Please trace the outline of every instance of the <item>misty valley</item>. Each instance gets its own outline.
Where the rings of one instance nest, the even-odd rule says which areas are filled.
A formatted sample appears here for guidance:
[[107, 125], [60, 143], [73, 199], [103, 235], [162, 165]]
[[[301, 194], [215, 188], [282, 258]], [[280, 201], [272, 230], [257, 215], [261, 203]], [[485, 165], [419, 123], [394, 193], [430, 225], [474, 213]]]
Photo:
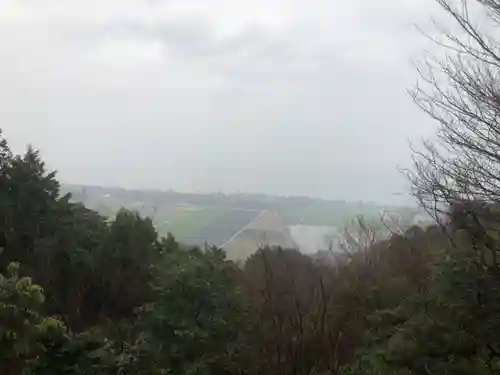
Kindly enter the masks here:
[[[275, 0], [147, 1], [135, 0], [43, 1], [0, 1], [0, 97], [0, 375], [499, 375], [500, 365], [500, 0], [339, 0], [335, 1]], [[417, 28], [418, 38], [410, 31], [410, 23], [430, 20]], [[411, 69], [407, 61], [418, 51], [420, 59]], [[409, 80], [415, 84], [402, 95]]]
[[267, 246], [272, 247], [295, 248], [304, 253], [311, 254], [320, 251], [333, 250], [337, 251], [345, 227], [353, 223], [360, 217], [383, 230], [383, 226], [403, 228], [430, 223], [432, 219], [425, 211], [417, 207], [388, 206], [366, 203], [353, 203], [342, 201], [331, 201], [302, 197], [279, 197], [264, 195], [240, 194], [236, 195], [214, 194], [186, 194], [174, 192], [116, 189], [92, 186], [64, 185], [62, 191], [70, 194], [75, 202], [80, 202], [104, 215], [112, 215], [122, 208], [132, 210], [152, 219], [159, 235], [166, 236], [170, 233], [184, 245], [202, 247], [215, 246], [224, 248], [229, 259], [236, 261], [245, 260], [260, 248]]

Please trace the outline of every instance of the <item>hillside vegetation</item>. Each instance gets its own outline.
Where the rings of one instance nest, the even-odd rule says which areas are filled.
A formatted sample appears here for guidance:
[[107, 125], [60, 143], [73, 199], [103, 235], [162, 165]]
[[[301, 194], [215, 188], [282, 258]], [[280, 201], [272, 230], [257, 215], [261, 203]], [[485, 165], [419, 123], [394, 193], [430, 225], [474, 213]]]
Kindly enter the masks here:
[[294, 250], [264, 248], [249, 258], [242, 268], [226, 259], [224, 252], [215, 248], [201, 250], [182, 246], [171, 236], [164, 238], [158, 236], [151, 220], [122, 208], [111, 221], [62, 195], [54, 173], [47, 172], [38, 152], [30, 148], [25, 155], [11, 155], [6, 142], [2, 141], [0, 185], [0, 202], [3, 218], [0, 229], [0, 262], [3, 272], [0, 282], [0, 363], [4, 374], [329, 374], [415, 374], [442, 373], [451, 369], [457, 374], [498, 373], [498, 292], [500, 285], [498, 255], [500, 211], [496, 205], [469, 201], [452, 205], [446, 222], [423, 229], [415, 227], [380, 242], [370, 226], [362, 226], [344, 238], [344, 252], [329, 260], [305, 256]]
[[305, 197], [282, 197], [259, 194], [225, 194], [221, 193], [207, 194], [183, 193], [171, 191], [136, 190], [79, 185], [65, 185], [61, 187], [64, 192], [71, 193], [75, 200], [83, 202], [94, 209], [106, 211], [111, 214], [121, 207], [125, 207], [140, 210], [144, 215], [158, 217], [169, 216], [169, 209], [176, 208], [180, 210], [221, 209], [259, 211], [267, 210], [277, 212], [284, 220], [287, 225], [296, 224], [341, 226], [345, 224], [347, 218], [361, 215], [377, 219], [382, 211], [398, 213], [405, 218], [410, 219], [421, 211], [416, 208], [389, 205], [385, 206], [367, 202], [356, 202], [336, 201]]
[[[486, 35], [484, 30], [495, 31], [490, 25], [478, 28], [470, 20], [466, 0], [456, 7], [444, 0], [436, 0], [463, 32], [448, 36], [449, 56], [441, 63], [431, 60], [413, 99], [439, 124], [439, 138], [415, 155], [415, 166], [409, 173], [415, 194], [424, 208], [436, 218], [434, 224], [422, 228], [416, 225], [381, 238], [378, 230], [361, 219], [344, 233], [341, 253], [322, 253], [312, 258], [291, 249], [264, 247], [239, 265], [227, 259], [224, 251], [215, 247], [199, 248], [182, 244], [171, 235], [159, 236], [152, 219], [122, 207], [113, 215], [103, 215], [63, 193], [55, 173], [46, 170], [40, 153], [31, 147], [23, 155], [13, 155], [6, 140], [0, 137], [0, 371], [4, 375], [278, 375], [491, 375], [500, 373], [500, 127], [499, 75], [500, 55], [496, 34]], [[485, 12], [487, 21], [497, 26], [500, 19], [500, 3], [494, 0], [475, 1]]]
[[[265, 212], [279, 217], [282, 235], [289, 236], [287, 227], [294, 225], [319, 226], [342, 228], [358, 216], [363, 216], [366, 220], [379, 221], [382, 214], [386, 214], [401, 227], [407, 227], [419, 222], [428, 222], [429, 218], [425, 211], [416, 207], [386, 206], [369, 203], [355, 203], [340, 201], [331, 201], [311, 198], [289, 197], [278, 197], [263, 195], [241, 194], [192, 194], [173, 192], [134, 190], [78, 185], [63, 185], [61, 190], [72, 195], [72, 201], [80, 202], [106, 216], [111, 216], [121, 208], [134, 210], [144, 216], [151, 217], [160, 235], [172, 234], [183, 243], [203, 247], [207, 245], [220, 246], [226, 243], [231, 237]], [[272, 233], [267, 236], [269, 241], [266, 245], [283, 245], [283, 241], [270, 241]], [[251, 240], [252, 248], [263, 238], [258, 237]], [[271, 224], [269, 227], [259, 229], [277, 232]]]

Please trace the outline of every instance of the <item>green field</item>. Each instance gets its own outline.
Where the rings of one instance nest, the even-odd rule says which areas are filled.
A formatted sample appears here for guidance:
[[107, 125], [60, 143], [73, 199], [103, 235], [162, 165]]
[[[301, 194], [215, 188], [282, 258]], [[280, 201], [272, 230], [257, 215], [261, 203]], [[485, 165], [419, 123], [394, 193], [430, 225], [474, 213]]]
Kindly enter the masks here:
[[85, 186], [64, 186], [64, 191], [72, 194], [73, 200], [83, 202], [90, 208], [96, 209], [105, 216], [113, 217], [115, 212], [122, 207], [130, 209], [152, 218], [160, 235], [165, 236], [171, 232], [180, 242], [203, 246], [204, 244], [217, 245], [223, 244], [241, 229], [249, 223], [262, 211], [275, 212], [286, 226], [300, 225], [345, 227], [351, 221], [359, 215], [370, 221], [379, 221], [382, 212], [390, 211], [398, 213], [404, 223], [412, 224], [417, 212], [415, 208], [407, 207], [385, 207], [372, 203], [333, 201], [303, 197], [277, 197], [262, 195], [240, 194], [230, 195], [220, 194], [199, 194], [138, 190]]
[[227, 210], [223, 208], [211, 208], [177, 205], [168, 210], [161, 213], [161, 216], [157, 217], [155, 221], [157, 229], [160, 235], [165, 236], [170, 232], [180, 239], [187, 238], [198, 232], [200, 229], [221, 217]]

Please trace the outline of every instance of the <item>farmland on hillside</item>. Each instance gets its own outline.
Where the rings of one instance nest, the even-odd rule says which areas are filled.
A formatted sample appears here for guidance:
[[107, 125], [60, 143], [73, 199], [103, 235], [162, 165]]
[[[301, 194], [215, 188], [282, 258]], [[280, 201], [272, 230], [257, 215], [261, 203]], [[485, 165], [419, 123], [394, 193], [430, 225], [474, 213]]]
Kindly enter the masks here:
[[[199, 231], [206, 226], [210, 226], [211, 222], [215, 221], [224, 216], [227, 210], [223, 208], [221, 208], [180, 205], [176, 205], [168, 207], [163, 207], [163, 209], [158, 211], [154, 217], [154, 222], [159, 234], [165, 236], [169, 233], [173, 234], [178, 238], [184, 241], [190, 238], [195, 239]], [[196, 240], [194, 244], [199, 244]]]
[[170, 230], [181, 242], [191, 245], [205, 246], [205, 244], [212, 245], [221, 246], [242, 228], [248, 224], [256, 217], [260, 214], [260, 211], [253, 210], [231, 209], [216, 209], [210, 208], [206, 209], [200, 208], [200, 213], [197, 218], [188, 223], [191, 226], [185, 226], [182, 231], [176, 230], [177, 224]]
[[[93, 186], [65, 185], [63, 191], [71, 193], [74, 201], [82, 201], [90, 208], [94, 209], [107, 216], [111, 216], [121, 207], [134, 210], [145, 216], [151, 217], [160, 235], [165, 236], [171, 232], [180, 242], [190, 245], [212, 245], [221, 246], [237, 234], [239, 235], [232, 247], [241, 242], [253, 247], [262, 242], [271, 245], [293, 244], [289, 237], [289, 228], [295, 225], [312, 226], [328, 226], [341, 229], [348, 221], [361, 214], [369, 220], [378, 220], [382, 212], [396, 213], [402, 220], [403, 226], [413, 223], [418, 214], [417, 209], [405, 207], [383, 207], [375, 204], [325, 200], [302, 197], [281, 197], [253, 194], [199, 194], [141, 190], [131, 190]], [[259, 233], [242, 230], [251, 223], [251, 227], [246, 229], [258, 229]], [[251, 222], [263, 212], [269, 213], [255, 222]]]

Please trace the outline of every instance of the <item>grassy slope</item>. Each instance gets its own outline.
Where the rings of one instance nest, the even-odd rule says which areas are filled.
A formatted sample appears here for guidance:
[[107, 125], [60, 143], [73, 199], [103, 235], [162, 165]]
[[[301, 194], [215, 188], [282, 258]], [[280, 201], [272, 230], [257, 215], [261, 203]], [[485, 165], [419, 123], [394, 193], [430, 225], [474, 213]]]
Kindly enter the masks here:
[[159, 233], [164, 236], [171, 233], [180, 239], [190, 237], [206, 225], [224, 215], [226, 209], [208, 208], [199, 207], [192, 210], [187, 210], [182, 207], [175, 206], [167, 213], [162, 214], [161, 216], [156, 218], [157, 228]]
[[[248, 213], [236, 212], [240, 208], [272, 211], [277, 213], [283, 220], [286, 225], [299, 224], [333, 226], [341, 227], [357, 215], [362, 215], [370, 219], [378, 218], [384, 207], [368, 203], [363, 204], [338, 201], [329, 201], [307, 198], [289, 198], [273, 197], [262, 195], [185, 194], [172, 192], [167, 193], [155, 191], [136, 191], [87, 186], [64, 186], [63, 191], [73, 192], [75, 198], [98, 210], [103, 214], [108, 215], [121, 206], [139, 211], [143, 215], [153, 217], [158, 230], [161, 235], [172, 233], [181, 240], [186, 239], [196, 240], [197, 236], [220, 241], [222, 237], [227, 236], [231, 237], [230, 230], [235, 232], [243, 226], [247, 224], [251, 217], [247, 220]], [[396, 211], [403, 211], [409, 209], [401, 208]], [[241, 224], [241, 227], [236, 229], [233, 227]]]

